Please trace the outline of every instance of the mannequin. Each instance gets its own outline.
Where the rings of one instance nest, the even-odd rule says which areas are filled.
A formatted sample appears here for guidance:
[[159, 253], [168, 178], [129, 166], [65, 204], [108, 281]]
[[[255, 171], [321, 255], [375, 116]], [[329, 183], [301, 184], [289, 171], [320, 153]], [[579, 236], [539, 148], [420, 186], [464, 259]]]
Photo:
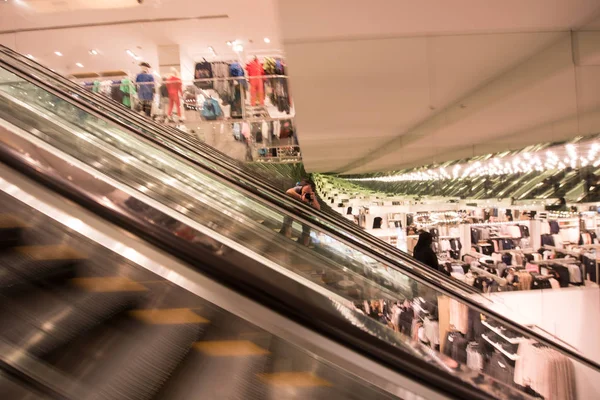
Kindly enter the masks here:
[[253, 106], [257, 104], [264, 105], [264, 85], [262, 76], [264, 76], [264, 70], [262, 64], [259, 62], [258, 57], [254, 56], [254, 59], [246, 65], [246, 69], [248, 74], [250, 83], [251, 101], [251, 105]]
[[171, 74], [168, 78], [166, 84], [168, 93], [169, 101], [169, 108], [167, 113], [168, 117], [172, 117], [173, 106], [175, 105], [177, 108], [177, 114], [179, 119], [183, 119], [183, 116], [181, 110], [180, 98], [183, 94], [182, 88], [182, 84], [181, 80], [179, 76], [179, 72], [175, 68], [171, 68]]

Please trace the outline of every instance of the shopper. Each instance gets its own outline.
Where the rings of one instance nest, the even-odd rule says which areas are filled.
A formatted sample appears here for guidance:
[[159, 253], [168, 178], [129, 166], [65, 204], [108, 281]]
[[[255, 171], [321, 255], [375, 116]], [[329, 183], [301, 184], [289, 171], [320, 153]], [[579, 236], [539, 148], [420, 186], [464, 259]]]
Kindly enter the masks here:
[[[304, 179], [295, 185], [296, 186], [286, 191], [287, 195], [295, 199], [303, 202], [320, 211], [320, 205], [312, 188], [312, 187], [307, 179]], [[293, 218], [289, 216], [285, 216], [280, 233], [289, 238], [292, 238], [292, 226]], [[308, 247], [310, 244], [310, 227], [306, 225], [302, 224], [302, 235], [299, 242]]]
[[417, 243], [413, 251], [414, 258], [426, 265], [436, 270], [439, 270], [439, 265], [437, 257], [435, 253], [432, 248], [433, 236], [428, 232], [423, 232], [419, 234], [419, 238]]
[[142, 111], [149, 117], [151, 116], [152, 104], [154, 94], [155, 90], [154, 77], [150, 72], [151, 66], [146, 62], [140, 63], [141, 71], [136, 77], [136, 83], [138, 86], [138, 96], [142, 107]]
[[172, 119], [172, 113], [174, 104], [177, 108], [177, 114], [180, 120], [182, 120], [183, 116], [181, 111], [180, 96], [183, 96], [182, 83], [179, 73], [175, 68], [171, 69], [171, 74], [168, 78], [166, 83], [168, 92], [169, 102], [168, 117]]

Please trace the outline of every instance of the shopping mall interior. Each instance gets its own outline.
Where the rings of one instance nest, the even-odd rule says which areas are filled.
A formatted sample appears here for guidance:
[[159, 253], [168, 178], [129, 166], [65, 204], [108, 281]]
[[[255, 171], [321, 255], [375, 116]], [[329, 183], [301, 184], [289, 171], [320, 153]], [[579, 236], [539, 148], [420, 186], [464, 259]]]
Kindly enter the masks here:
[[366, 3], [355, 0], [222, 0], [0, 0], [0, 398], [13, 400], [296, 399], [510, 399], [583, 400], [600, 398], [600, 54], [600, 0], [375, 0]]

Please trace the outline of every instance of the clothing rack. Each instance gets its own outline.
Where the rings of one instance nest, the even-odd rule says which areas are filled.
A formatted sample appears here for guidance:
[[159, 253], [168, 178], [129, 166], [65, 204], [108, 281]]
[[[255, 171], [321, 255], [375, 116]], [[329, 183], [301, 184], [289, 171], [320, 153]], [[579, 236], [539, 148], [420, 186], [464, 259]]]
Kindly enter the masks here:
[[536, 251], [532, 248], [527, 248], [529, 249], [516, 249], [500, 250], [495, 252], [498, 253], [506, 253], [515, 252], [525, 254], [530, 254], [535, 252]]
[[568, 250], [558, 248], [554, 246], [546, 245], [541, 247], [544, 249], [549, 250], [573, 256], [578, 258], [582, 256], [582, 253], [580, 252], [576, 252]]
[[499, 351], [508, 358], [513, 361], [515, 361], [519, 359], [519, 355], [509, 353], [505, 350], [498, 344], [494, 342], [490, 339], [484, 334], [481, 334], [482, 338], [492, 345], [495, 349]]
[[529, 220], [519, 220], [515, 221], [507, 221], [493, 222], [481, 223], [477, 223], [469, 224], [472, 226], [484, 226], [505, 225], [516, 225], [521, 224], [528, 223], [531, 221]]
[[473, 267], [470, 267], [471, 272], [474, 272], [482, 276], [483, 276], [494, 279], [500, 286], [505, 286], [507, 283], [506, 279], [500, 277], [494, 274], [488, 272], [481, 268], [472, 266]]
[[582, 261], [570, 259], [565, 259], [557, 258], [559, 259], [541, 260], [535, 261], [530, 261], [531, 264], [541, 265], [560, 264], [576, 264], [580, 265]]

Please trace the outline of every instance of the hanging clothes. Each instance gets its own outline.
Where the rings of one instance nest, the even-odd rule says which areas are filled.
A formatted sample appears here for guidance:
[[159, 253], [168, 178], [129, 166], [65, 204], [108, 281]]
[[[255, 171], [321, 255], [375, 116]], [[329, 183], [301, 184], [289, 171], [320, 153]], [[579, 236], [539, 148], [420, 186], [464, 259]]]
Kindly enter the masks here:
[[121, 81], [120, 90], [123, 94], [122, 103], [125, 107], [131, 108], [133, 103], [132, 99], [132, 95], [136, 94], [135, 86], [133, 85], [131, 80], [127, 78], [126, 78]]
[[193, 82], [197, 87], [203, 89], [213, 89], [213, 82], [205, 79], [212, 79], [213, 77], [212, 64], [206, 61], [196, 63], [195, 67], [195, 71], [194, 75], [195, 79], [201, 79], [204, 81], [199, 81]]

